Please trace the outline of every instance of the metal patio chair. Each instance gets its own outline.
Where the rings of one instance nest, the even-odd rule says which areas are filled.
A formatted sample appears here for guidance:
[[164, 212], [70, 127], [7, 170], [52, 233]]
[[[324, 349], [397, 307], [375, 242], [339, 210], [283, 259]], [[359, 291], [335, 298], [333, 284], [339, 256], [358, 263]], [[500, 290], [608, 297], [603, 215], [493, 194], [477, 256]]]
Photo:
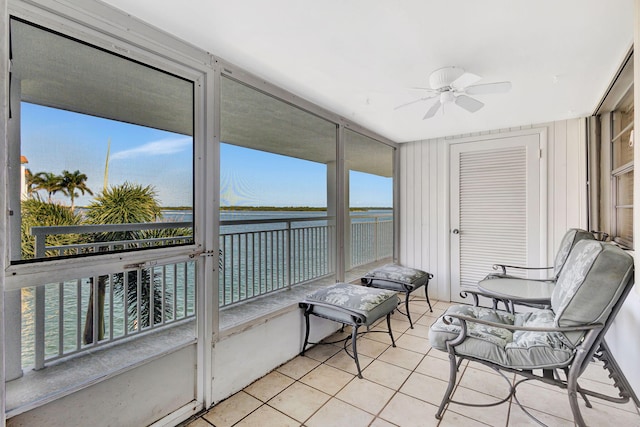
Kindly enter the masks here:
[[[576, 244], [570, 254], [553, 290], [550, 308], [515, 314], [490, 308], [465, 305], [453, 305], [431, 326], [429, 337], [432, 347], [449, 353], [450, 366], [449, 384], [436, 415], [439, 420], [449, 402], [477, 406], [490, 406], [503, 403], [513, 396], [517, 403], [516, 387], [524, 381], [538, 380], [567, 390], [574, 421], [580, 426], [585, 425], [577, 399], [579, 393], [590, 408], [589, 396], [625, 404], [630, 398], [638, 405], [638, 401], [603, 339], [633, 285], [634, 266], [632, 257], [617, 246], [594, 240], [582, 240]], [[497, 371], [516, 373], [525, 378], [510, 384], [508, 396], [501, 400], [487, 405], [458, 402], [452, 399], [458, 368], [464, 359], [483, 364]], [[620, 393], [618, 398], [582, 388], [578, 383], [579, 377], [594, 358], [603, 362]]]
[[[493, 299], [493, 308], [497, 308], [498, 302], [502, 302], [511, 313], [515, 312], [514, 304], [518, 304], [536, 307], [548, 307], [555, 283], [560, 275], [570, 254], [576, 243], [582, 240], [595, 240], [594, 233], [578, 228], [571, 228], [564, 234], [555, 257], [553, 266], [545, 267], [525, 267], [501, 264], [494, 264], [492, 269], [501, 271], [489, 274], [486, 278], [478, 282], [478, 290], [468, 290], [461, 292], [461, 297], [472, 296], [475, 306], [479, 305], [479, 296], [485, 296]], [[541, 279], [525, 278], [511, 274], [507, 269], [518, 271], [529, 271], [552, 270], [553, 276]]]

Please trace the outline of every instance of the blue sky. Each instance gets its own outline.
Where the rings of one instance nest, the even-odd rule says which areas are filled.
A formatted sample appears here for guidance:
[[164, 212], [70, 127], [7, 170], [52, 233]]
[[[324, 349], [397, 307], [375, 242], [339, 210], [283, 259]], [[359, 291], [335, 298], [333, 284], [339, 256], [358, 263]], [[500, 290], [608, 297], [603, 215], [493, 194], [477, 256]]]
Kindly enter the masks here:
[[[21, 154], [28, 158], [27, 168], [33, 173], [48, 172], [59, 174], [64, 170], [74, 171], [79, 170], [88, 176], [87, 186], [95, 193], [102, 192], [107, 151], [111, 140], [108, 185], [117, 185], [127, 181], [138, 184], [154, 186], [163, 205], [178, 206], [192, 204], [191, 173], [192, 156], [191, 137], [125, 123], [23, 103], [21, 114]], [[75, 200], [78, 207], [87, 204], [92, 196], [86, 195]], [[69, 199], [61, 195], [55, 198], [68, 203]]]
[[[327, 207], [326, 180], [327, 168], [324, 164], [268, 153], [227, 144], [222, 144], [221, 149], [221, 205], [272, 206], [300, 206]], [[354, 207], [392, 207], [392, 183], [391, 179], [364, 173], [352, 171], [350, 175], [350, 205]]]
[[[144, 185], [154, 185], [163, 206], [192, 206], [192, 138], [188, 136], [60, 110], [23, 103], [21, 114], [21, 154], [27, 157], [29, 163], [25, 165], [32, 173], [47, 172], [59, 174], [64, 170], [79, 170], [88, 176], [87, 186], [96, 194], [102, 190], [107, 151], [110, 140], [109, 185], [117, 185], [127, 181]], [[224, 144], [221, 148], [221, 205], [313, 206], [326, 207], [326, 165]], [[392, 203], [392, 179], [356, 172], [350, 172], [350, 204], [355, 207], [372, 206], [390, 207]], [[90, 194], [76, 198], [76, 206], [86, 205], [91, 199]], [[68, 198], [60, 195], [55, 198], [69, 204]]]

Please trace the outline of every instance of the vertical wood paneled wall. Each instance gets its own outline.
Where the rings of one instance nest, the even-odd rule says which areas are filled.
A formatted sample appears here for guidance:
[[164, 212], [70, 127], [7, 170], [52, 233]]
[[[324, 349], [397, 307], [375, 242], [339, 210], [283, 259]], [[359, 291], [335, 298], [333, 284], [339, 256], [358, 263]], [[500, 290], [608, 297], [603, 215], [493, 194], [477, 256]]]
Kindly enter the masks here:
[[567, 229], [573, 227], [588, 228], [587, 210], [586, 127], [585, 119], [573, 119], [532, 126], [527, 126], [466, 135], [405, 143], [400, 145], [400, 203], [399, 210], [400, 232], [399, 260], [401, 264], [421, 269], [434, 274], [434, 278], [429, 287], [429, 294], [436, 298], [449, 301], [450, 295], [449, 200], [449, 147], [451, 143], [472, 141], [475, 136], [486, 140], [487, 135], [499, 135], [530, 130], [537, 133], [542, 129], [547, 139], [542, 154], [547, 163], [546, 186], [547, 230], [540, 230], [546, 234], [547, 248], [547, 265], [552, 265], [558, 245]]

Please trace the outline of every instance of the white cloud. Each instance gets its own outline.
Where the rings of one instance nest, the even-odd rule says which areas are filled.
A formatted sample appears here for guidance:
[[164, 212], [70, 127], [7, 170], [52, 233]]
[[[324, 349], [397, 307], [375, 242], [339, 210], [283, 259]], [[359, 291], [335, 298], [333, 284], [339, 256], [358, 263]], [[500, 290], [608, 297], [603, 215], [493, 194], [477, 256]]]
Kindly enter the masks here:
[[127, 159], [144, 156], [144, 157], [153, 156], [174, 154], [190, 148], [192, 143], [192, 139], [188, 137], [183, 138], [160, 140], [147, 143], [132, 149], [115, 152], [110, 156], [110, 160]]

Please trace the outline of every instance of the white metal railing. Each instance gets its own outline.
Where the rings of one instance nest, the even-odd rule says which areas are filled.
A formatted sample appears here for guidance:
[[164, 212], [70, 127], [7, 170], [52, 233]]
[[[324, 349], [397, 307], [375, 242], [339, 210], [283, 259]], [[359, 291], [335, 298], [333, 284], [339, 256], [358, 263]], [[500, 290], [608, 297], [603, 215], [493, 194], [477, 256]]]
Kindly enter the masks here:
[[[195, 266], [193, 260], [168, 265], [148, 267], [57, 283], [53, 283], [22, 289], [24, 307], [22, 311], [23, 345], [23, 366], [28, 366], [32, 363], [35, 369], [42, 369], [47, 362], [166, 325], [175, 323], [195, 316]], [[31, 233], [35, 238], [35, 257], [89, 254], [119, 250], [193, 243], [193, 235], [115, 240], [65, 245], [46, 245], [46, 236], [75, 234], [97, 236], [101, 233], [116, 233], [187, 228], [191, 230], [192, 222], [159, 222], [151, 223], [68, 226], [40, 226], [31, 228]]]
[[228, 226], [233, 226], [236, 231], [220, 231], [220, 268], [219, 272], [220, 292], [219, 303], [221, 307], [227, 306], [325, 276], [335, 271], [335, 264], [331, 255], [333, 251], [331, 243], [335, 233], [334, 217], [310, 217], [308, 218], [291, 218], [268, 220], [221, 221], [221, 230]]
[[46, 246], [46, 236], [75, 234], [84, 235], [96, 235], [105, 233], [139, 232], [149, 230], [161, 230], [187, 228], [191, 230], [192, 222], [155, 222], [152, 223], [114, 224], [67, 226], [36, 226], [31, 228], [31, 233], [35, 238], [35, 258], [42, 258], [46, 256], [47, 251], [52, 251], [57, 255], [72, 255], [96, 253], [118, 250], [191, 243], [193, 239], [192, 235], [164, 237], [157, 237], [138, 239], [98, 241], [81, 244], [73, 244], [61, 246]]
[[[48, 362], [160, 327], [188, 320], [195, 316], [195, 262], [190, 261], [145, 267], [58, 283], [52, 283], [23, 289], [23, 364], [40, 370]], [[243, 220], [221, 221], [219, 273], [219, 306], [225, 307], [334, 273], [336, 240], [334, 218], [327, 216], [262, 220]], [[48, 246], [44, 243], [49, 234], [83, 234], [191, 227], [191, 222], [164, 222], [147, 224], [33, 227], [31, 232], [36, 238], [36, 257], [98, 253], [122, 249], [159, 246], [192, 242], [191, 235], [182, 236], [88, 243], [60, 246]], [[351, 268], [391, 256], [393, 251], [393, 228], [391, 215], [354, 215], [351, 219]]]
[[[333, 217], [306, 217], [265, 220], [245, 220], [221, 221], [220, 243], [219, 298], [220, 307], [228, 306], [331, 274], [335, 272], [335, 227]], [[393, 256], [393, 220], [391, 214], [351, 215], [350, 229], [351, 233], [351, 268]], [[224, 226], [235, 226], [236, 230], [223, 232]], [[258, 228], [269, 224], [271, 228]], [[257, 230], [246, 230], [252, 227]]]
[[23, 366], [32, 366], [40, 370], [48, 362], [164, 326], [177, 323], [195, 317], [195, 261], [181, 262], [77, 279], [22, 289]]
[[393, 255], [393, 221], [391, 215], [355, 215], [351, 217], [351, 267], [354, 267], [370, 263]]

